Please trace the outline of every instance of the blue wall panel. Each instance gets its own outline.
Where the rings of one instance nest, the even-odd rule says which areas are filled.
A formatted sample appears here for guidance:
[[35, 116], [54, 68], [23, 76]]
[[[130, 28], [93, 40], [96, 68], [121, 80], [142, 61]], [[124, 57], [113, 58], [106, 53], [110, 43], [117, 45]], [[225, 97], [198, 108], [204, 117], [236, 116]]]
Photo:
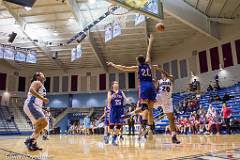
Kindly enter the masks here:
[[[73, 94], [72, 97], [72, 107], [75, 108], [81, 107], [85, 108], [90, 107], [102, 107], [106, 105], [107, 93], [108, 92], [104, 92], [102, 93], [89, 93]], [[61, 108], [70, 107], [69, 102], [70, 99], [68, 94], [64, 95], [52, 95], [48, 96], [49, 100], [49, 105], [48, 103], [47, 107], [57, 108]], [[126, 96], [130, 98], [133, 102], [137, 102], [138, 96], [138, 92], [136, 91], [127, 91], [129, 92], [125, 92]]]
[[69, 106], [69, 95], [67, 94], [65, 95], [53, 95], [47, 96], [49, 99], [49, 104], [47, 104], [47, 107], [58, 108], [65, 108]]
[[106, 105], [107, 93], [87, 93], [83, 94], [79, 94], [73, 95], [73, 99], [72, 103], [73, 108], [82, 107], [102, 107]]

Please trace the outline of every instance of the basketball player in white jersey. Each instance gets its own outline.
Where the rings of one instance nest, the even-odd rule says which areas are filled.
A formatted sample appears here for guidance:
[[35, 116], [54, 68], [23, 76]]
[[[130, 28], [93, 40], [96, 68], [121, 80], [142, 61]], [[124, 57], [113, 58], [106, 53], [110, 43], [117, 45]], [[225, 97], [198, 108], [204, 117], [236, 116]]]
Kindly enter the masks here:
[[163, 110], [163, 111], [167, 116], [170, 124], [170, 128], [172, 136], [172, 143], [178, 144], [181, 142], [177, 140], [176, 133], [176, 127], [174, 121], [174, 114], [172, 100], [172, 95], [174, 79], [172, 75], [170, 75], [165, 71], [161, 69], [159, 69], [161, 72], [162, 79], [161, 79], [157, 81], [158, 85], [156, 100], [155, 107], [157, 107], [161, 106]]
[[37, 146], [37, 140], [44, 128], [47, 126], [48, 122], [42, 109], [42, 107], [44, 103], [47, 104], [49, 99], [45, 98], [46, 94], [46, 90], [43, 84], [44, 84], [45, 78], [44, 74], [40, 72], [36, 72], [33, 76], [29, 90], [27, 99], [25, 101], [23, 109], [26, 115], [28, 116], [32, 123], [35, 129], [31, 136], [25, 141], [25, 144], [30, 151], [34, 151], [41, 150], [43, 149]]

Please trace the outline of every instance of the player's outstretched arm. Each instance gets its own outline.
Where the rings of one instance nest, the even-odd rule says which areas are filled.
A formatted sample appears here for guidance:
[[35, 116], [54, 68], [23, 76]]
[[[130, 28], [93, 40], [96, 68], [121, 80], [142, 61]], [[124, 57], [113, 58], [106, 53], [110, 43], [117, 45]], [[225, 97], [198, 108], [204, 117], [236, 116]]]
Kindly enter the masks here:
[[128, 72], [136, 72], [138, 70], [138, 66], [131, 66], [129, 67], [121, 65], [117, 65], [112, 62], [107, 62], [107, 65], [111, 66], [121, 71]]
[[150, 36], [148, 40], [149, 40], [148, 51], [147, 49], [146, 59], [146, 63], [151, 63], [151, 53], [153, 41], [154, 39], [153, 34], [150, 34]]
[[[171, 75], [167, 72], [161, 68], [158, 67], [157, 70], [158, 70], [162, 73], [166, 75], [166, 77], [172, 81], [174, 81], [174, 79], [173, 75]], [[154, 66], [156, 66], [155, 64]]]

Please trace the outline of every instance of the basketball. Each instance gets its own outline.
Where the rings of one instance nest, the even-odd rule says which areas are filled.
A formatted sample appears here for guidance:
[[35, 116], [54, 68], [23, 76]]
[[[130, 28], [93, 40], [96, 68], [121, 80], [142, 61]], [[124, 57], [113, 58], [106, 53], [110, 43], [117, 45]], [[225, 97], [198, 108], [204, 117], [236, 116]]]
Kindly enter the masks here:
[[165, 27], [163, 23], [157, 23], [155, 27], [157, 32], [163, 32], [165, 29]]

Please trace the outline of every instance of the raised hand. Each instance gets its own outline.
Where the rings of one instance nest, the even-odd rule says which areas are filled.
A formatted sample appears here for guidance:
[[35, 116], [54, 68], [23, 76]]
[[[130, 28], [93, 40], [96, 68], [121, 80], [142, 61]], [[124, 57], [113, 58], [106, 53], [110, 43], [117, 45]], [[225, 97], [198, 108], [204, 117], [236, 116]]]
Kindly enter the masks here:
[[49, 100], [46, 98], [44, 98], [43, 101], [46, 105], [47, 104], [49, 103]]
[[148, 36], [149, 43], [151, 40], [151, 43], [154, 39], [154, 38], [153, 34], [150, 34], [149, 38]]

